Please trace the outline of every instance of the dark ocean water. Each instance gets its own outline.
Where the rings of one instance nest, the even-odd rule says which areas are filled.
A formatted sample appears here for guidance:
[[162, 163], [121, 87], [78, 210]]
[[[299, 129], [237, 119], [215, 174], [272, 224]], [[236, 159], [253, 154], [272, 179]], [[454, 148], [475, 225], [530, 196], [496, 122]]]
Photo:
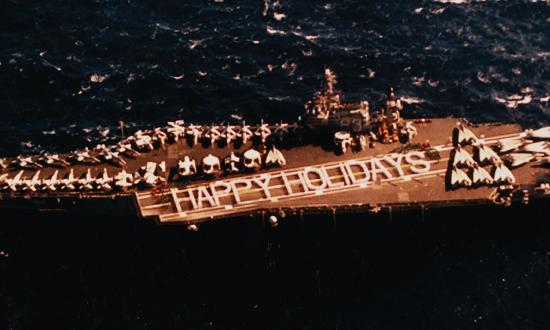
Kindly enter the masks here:
[[[477, 122], [500, 121], [536, 126], [550, 124], [550, 3], [546, 1], [444, 1], [237, 1], [225, 0], [203, 1], [0, 1], [0, 155], [66, 150], [118, 139], [117, 121], [123, 120], [130, 130], [164, 125], [165, 121], [182, 118], [189, 122], [222, 122], [239, 115], [249, 121], [291, 121], [301, 114], [304, 102], [320, 85], [324, 67], [332, 67], [339, 77], [339, 86], [350, 99], [367, 98], [374, 107], [389, 84], [406, 100], [408, 116], [463, 116]], [[271, 236], [239, 222], [193, 236], [177, 227], [162, 228], [131, 222], [109, 226], [118, 219], [89, 220], [57, 219], [2, 215], [0, 250], [0, 319], [7, 329], [43, 328], [44, 320], [65, 328], [172, 328], [377, 329], [550, 328], [550, 225], [530, 218], [545, 218], [545, 212], [521, 209], [513, 213], [499, 212], [501, 219], [511, 215], [521, 219], [481, 221], [490, 214], [476, 216], [465, 224], [447, 219], [420, 224], [389, 226], [367, 225], [360, 230], [288, 230]], [[510, 97], [523, 100], [516, 105]]]

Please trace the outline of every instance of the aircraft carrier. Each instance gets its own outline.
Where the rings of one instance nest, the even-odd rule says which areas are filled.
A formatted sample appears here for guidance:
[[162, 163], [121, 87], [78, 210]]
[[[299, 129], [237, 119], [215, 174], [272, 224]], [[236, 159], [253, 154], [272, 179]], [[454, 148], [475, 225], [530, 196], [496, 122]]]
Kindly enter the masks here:
[[493, 204], [497, 207], [505, 207], [515, 203], [529, 204], [530, 200], [550, 197], [550, 127], [530, 129], [514, 124], [491, 124], [473, 125], [460, 118], [407, 118], [407, 108], [390, 87], [382, 105], [373, 110], [367, 101], [346, 103], [336, 85], [336, 76], [327, 68], [323, 88], [306, 103], [304, 114], [293, 123], [266, 124], [262, 122], [252, 125], [240, 121], [208, 126], [188, 124], [181, 120], [168, 123], [166, 127], [138, 131], [114, 145], [99, 145], [65, 154], [47, 154], [0, 159], [0, 208], [83, 214], [137, 216], [165, 223], [180, 223], [195, 231], [200, 223], [240, 216], [260, 217], [275, 227], [284, 217], [327, 212], [335, 217], [350, 212], [394, 212], [416, 208], [423, 214], [434, 208]]

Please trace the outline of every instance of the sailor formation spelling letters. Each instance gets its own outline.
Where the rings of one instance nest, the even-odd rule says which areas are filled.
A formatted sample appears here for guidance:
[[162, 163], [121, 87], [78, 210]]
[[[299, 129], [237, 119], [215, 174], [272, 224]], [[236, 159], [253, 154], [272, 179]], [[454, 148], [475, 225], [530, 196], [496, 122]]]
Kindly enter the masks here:
[[[259, 125], [247, 125], [244, 121], [239, 125], [187, 125], [181, 120], [169, 122], [166, 127], [149, 130], [141, 130], [111, 146], [100, 144], [91, 150], [87, 148], [66, 155], [46, 154], [39, 156], [19, 156], [10, 160], [0, 158], [0, 172], [19, 170], [12, 178], [8, 173], [0, 174], [0, 190], [7, 193], [98, 192], [107, 193], [132, 189], [159, 187], [175, 177], [187, 181], [198, 178], [211, 178], [245, 172], [253, 172], [263, 168], [287, 165], [283, 153], [276, 146], [283, 144], [301, 143], [304, 134], [309, 134], [315, 130], [332, 134], [331, 143], [337, 153], [345, 153], [351, 148], [363, 150], [378, 143], [409, 143], [417, 134], [417, 128], [400, 116], [403, 106], [392, 88], [387, 91], [384, 105], [371, 115], [368, 102], [342, 103], [341, 93], [335, 88], [336, 78], [328, 68], [325, 72], [326, 83], [323, 90], [317, 94], [306, 104], [304, 118], [300, 123], [268, 125], [262, 121]], [[512, 167], [523, 165], [536, 159], [549, 164], [548, 138], [550, 140], [550, 127], [524, 132], [521, 138], [499, 141], [494, 150], [460, 123], [455, 132], [455, 148], [449, 168], [448, 183], [452, 188], [489, 184], [514, 183], [516, 179], [504, 163]], [[147, 162], [134, 171], [127, 172], [128, 159], [138, 159], [144, 154], [184, 139], [191, 146], [199, 145], [229, 147], [229, 154], [221, 159], [211, 153], [200, 159], [194, 159], [189, 155], [179, 155], [174, 168], [169, 168], [165, 159], [158, 162]], [[377, 157], [367, 162], [347, 163], [343, 165], [344, 176], [352, 173], [347, 168], [363, 169], [362, 174], [372, 179], [377, 175], [390, 176], [386, 166], [393, 167], [401, 176], [405, 175], [399, 164], [403, 161], [410, 165], [410, 170], [420, 172], [429, 170], [429, 161], [425, 160], [424, 150], [383, 157], [384, 166]], [[110, 175], [105, 167], [97, 174], [92, 174], [92, 168], [97, 169], [102, 163], [120, 167], [117, 173]], [[330, 185], [317, 167], [312, 167], [307, 170], [319, 174], [320, 181]], [[240, 154], [230, 148], [235, 145], [246, 146], [247, 150]], [[304, 187], [311, 187], [307, 173], [301, 173]], [[90, 166], [76, 176], [75, 165]], [[488, 164], [495, 166], [491, 174], [483, 168]], [[465, 149], [470, 145], [474, 145], [474, 157]], [[344, 184], [355, 184], [351, 175]], [[41, 171], [48, 172], [47, 178], [41, 175]], [[429, 141], [424, 141], [423, 147], [429, 146]], [[48, 166], [56, 170], [43, 171]], [[33, 171], [31, 175], [26, 175], [25, 171]], [[465, 173], [464, 169], [470, 170], [470, 174]]]

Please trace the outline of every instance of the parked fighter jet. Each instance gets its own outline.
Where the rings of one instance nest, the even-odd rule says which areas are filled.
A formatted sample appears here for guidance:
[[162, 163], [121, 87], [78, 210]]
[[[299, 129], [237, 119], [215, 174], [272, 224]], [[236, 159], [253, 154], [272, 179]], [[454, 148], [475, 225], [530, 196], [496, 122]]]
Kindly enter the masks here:
[[499, 153], [506, 153], [515, 150], [520, 147], [523, 143], [521, 139], [513, 138], [509, 138], [511, 139], [505, 139], [499, 140], [497, 144], [497, 148], [499, 149]]
[[11, 165], [16, 168], [25, 169], [35, 170], [39, 168], [42, 168], [43, 166], [35, 161], [29, 156], [25, 157], [26, 156], [17, 156], [17, 158], [12, 161]]
[[31, 179], [25, 180], [23, 182], [23, 190], [25, 191], [30, 190], [28, 191], [36, 192], [39, 187], [41, 186], [42, 182], [39, 177], [40, 177], [40, 170], [38, 170], [33, 176]]
[[133, 186], [133, 175], [129, 173], [128, 173], [124, 170], [123, 170], [117, 174], [114, 178], [114, 184], [117, 189], [124, 191]]
[[146, 152], [154, 150], [153, 142], [151, 136], [148, 135], [144, 133], [139, 133], [141, 134], [136, 134], [136, 138], [133, 142], [133, 144], [137, 150], [144, 152]]
[[241, 140], [242, 144], [246, 144], [254, 135], [254, 134], [251, 130], [249, 125], [245, 125], [247, 124], [243, 121], [242, 125], [241, 125], [239, 133], [239, 137]]
[[490, 163], [494, 163], [496, 161], [500, 159], [496, 152], [485, 144], [484, 141], [481, 140], [480, 139], [475, 147], [474, 152], [475, 157], [480, 164], [482, 165]]
[[526, 133], [528, 137], [531, 137], [537, 139], [550, 140], [550, 126], [549, 126], [534, 130], [526, 130]]
[[186, 155], [183, 161], [179, 160], [177, 165], [178, 173], [181, 178], [187, 178], [191, 176], [196, 174], [197, 170], [195, 160], [190, 159], [190, 157]]
[[67, 174], [65, 178], [61, 179], [61, 189], [64, 190], [68, 191], [72, 191], [76, 190], [77, 186], [79, 180], [76, 179], [74, 173], [74, 169], [71, 168], [70, 172]]
[[276, 166], [280, 167], [286, 165], [286, 160], [281, 151], [280, 151], [274, 146], [273, 146], [268, 153], [265, 160], [265, 165], [268, 166]]
[[214, 146], [221, 136], [221, 132], [220, 132], [218, 127], [214, 125], [212, 125], [203, 135], [204, 139], [206, 139], [210, 145], [210, 146]]
[[233, 152], [229, 155], [224, 159], [225, 171], [230, 174], [234, 173], [238, 173], [240, 171], [238, 167], [238, 166], [240, 162], [240, 157], [239, 157]]
[[80, 151], [75, 151], [71, 153], [68, 158], [71, 161], [75, 163], [90, 164], [97, 164], [101, 162], [97, 157], [90, 155], [89, 149], [88, 148], [84, 148], [84, 150]]
[[209, 156], [204, 157], [201, 163], [202, 170], [203, 174], [207, 175], [208, 176], [215, 176], [219, 174], [221, 169], [220, 160], [215, 156], [211, 154], [207, 155]]
[[243, 166], [248, 170], [255, 170], [260, 168], [262, 164], [261, 155], [259, 152], [251, 148], [245, 152], [244, 151], [243, 158]]
[[493, 180], [489, 173], [482, 167], [481, 167], [476, 163], [474, 163], [472, 171], [472, 181], [474, 185], [491, 185], [493, 182]]
[[93, 189], [94, 187], [93, 185], [95, 180], [93, 178], [91, 174], [91, 169], [87, 169], [87, 170], [84, 176], [78, 180], [78, 188], [81, 190], [85, 191], [89, 191]]
[[456, 167], [453, 167], [451, 171], [450, 182], [451, 187], [455, 188], [460, 187], [469, 187], [473, 184], [472, 183], [471, 179], [460, 169]]
[[522, 145], [519, 150], [522, 151], [531, 153], [535, 154], [539, 154], [550, 155], [550, 149], [548, 145], [548, 142], [544, 141], [540, 141], [538, 142], [530, 143]]
[[62, 160], [58, 154], [49, 155], [51, 154], [44, 154], [38, 159], [38, 163], [39, 162], [45, 166], [49, 166], [64, 167], [62, 168], [66, 167], [71, 164], [70, 163], [63, 159]]
[[495, 183], [500, 184], [512, 184], [516, 182], [515, 178], [511, 171], [504, 165], [502, 161], [498, 161], [494, 166], [493, 173], [493, 179]]
[[166, 130], [168, 134], [169, 139], [174, 142], [177, 142], [179, 139], [184, 137], [186, 133], [186, 129], [184, 125], [184, 121], [182, 120], [178, 120], [173, 122], [168, 122], [168, 126]]
[[97, 188], [107, 192], [111, 191], [113, 188], [112, 189], [113, 178], [109, 176], [106, 168], [104, 168], [102, 174], [97, 177], [95, 181], [95, 183]]
[[254, 131], [255, 136], [259, 138], [260, 143], [264, 144], [267, 142], [267, 138], [271, 135], [271, 131], [268, 124], [263, 123], [263, 119], [262, 122], [258, 127], [255, 132]]
[[49, 179], [43, 179], [42, 182], [42, 190], [44, 191], [48, 190], [54, 192], [52, 191], [56, 191], [60, 182], [58, 178], [58, 170], [56, 170], [51, 176]]
[[458, 126], [457, 131], [457, 143], [462, 145], [467, 144], [471, 144], [477, 141], [477, 137], [475, 135], [471, 130], [467, 128], [460, 122], [457, 123]]
[[16, 176], [12, 178], [8, 178], [6, 173], [5, 175], [4, 184], [4, 185], [3, 189], [10, 190], [13, 192], [15, 192], [19, 189], [23, 182], [21, 179], [24, 172], [22, 169]]
[[237, 131], [236, 131], [234, 126], [228, 124], [224, 131], [221, 134], [221, 138], [225, 140], [226, 145], [229, 146], [237, 139], [238, 135]]
[[518, 167], [528, 163], [536, 158], [532, 154], [524, 153], [512, 153], [502, 158], [507, 162], [507, 164], [511, 167]]
[[160, 128], [155, 128], [152, 134], [152, 139], [153, 143], [157, 145], [159, 147], [161, 147], [165, 145], [168, 139], [168, 135]]
[[129, 144], [119, 143], [118, 145], [114, 147], [119, 154], [129, 158], [135, 158], [141, 155], [142, 154], [133, 149], [132, 148], [131, 144]]
[[126, 166], [127, 162], [120, 156], [119, 152], [114, 152], [106, 149], [102, 151], [99, 155], [100, 159], [101, 158], [107, 162], [119, 167], [122, 167]]
[[203, 133], [203, 128], [199, 125], [195, 125], [191, 124], [190, 126], [189, 124], [185, 132], [186, 137], [188, 138], [192, 145], [196, 145], [201, 137]]
[[457, 145], [454, 151], [453, 166], [464, 166], [472, 168], [475, 163], [475, 162], [470, 154], [459, 144], [460, 145]]

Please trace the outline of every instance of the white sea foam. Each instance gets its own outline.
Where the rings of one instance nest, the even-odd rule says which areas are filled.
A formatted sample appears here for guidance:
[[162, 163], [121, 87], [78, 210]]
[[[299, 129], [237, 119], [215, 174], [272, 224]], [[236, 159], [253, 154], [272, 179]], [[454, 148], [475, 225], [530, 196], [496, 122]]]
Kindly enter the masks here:
[[273, 18], [278, 21], [282, 21], [285, 17], [286, 19], [286, 14], [282, 13], [274, 12], [273, 14]]
[[409, 104], [417, 104], [424, 103], [427, 102], [423, 99], [415, 97], [409, 96], [401, 96], [400, 99], [403, 102]]
[[530, 94], [526, 95], [516, 94], [512, 94], [512, 95], [501, 97], [503, 96], [494, 95], [493, 98], [496, 101], [503, 104], [508, 108], [511, 109], [515, 109], [520, 105], [528, 104], [532, 102], [533, 98]]
[[267, 25], [266, 30], [269, 34], [276, 35], [285, 35], [288, 33], [282, 30], [275, 29]]
[[96, 74], [92, 74], [89, 79], [90, 79], [91, 82], [96, 83], [101, 83], [105, 81], [109, 76], [105, 74], [106, 75]]

